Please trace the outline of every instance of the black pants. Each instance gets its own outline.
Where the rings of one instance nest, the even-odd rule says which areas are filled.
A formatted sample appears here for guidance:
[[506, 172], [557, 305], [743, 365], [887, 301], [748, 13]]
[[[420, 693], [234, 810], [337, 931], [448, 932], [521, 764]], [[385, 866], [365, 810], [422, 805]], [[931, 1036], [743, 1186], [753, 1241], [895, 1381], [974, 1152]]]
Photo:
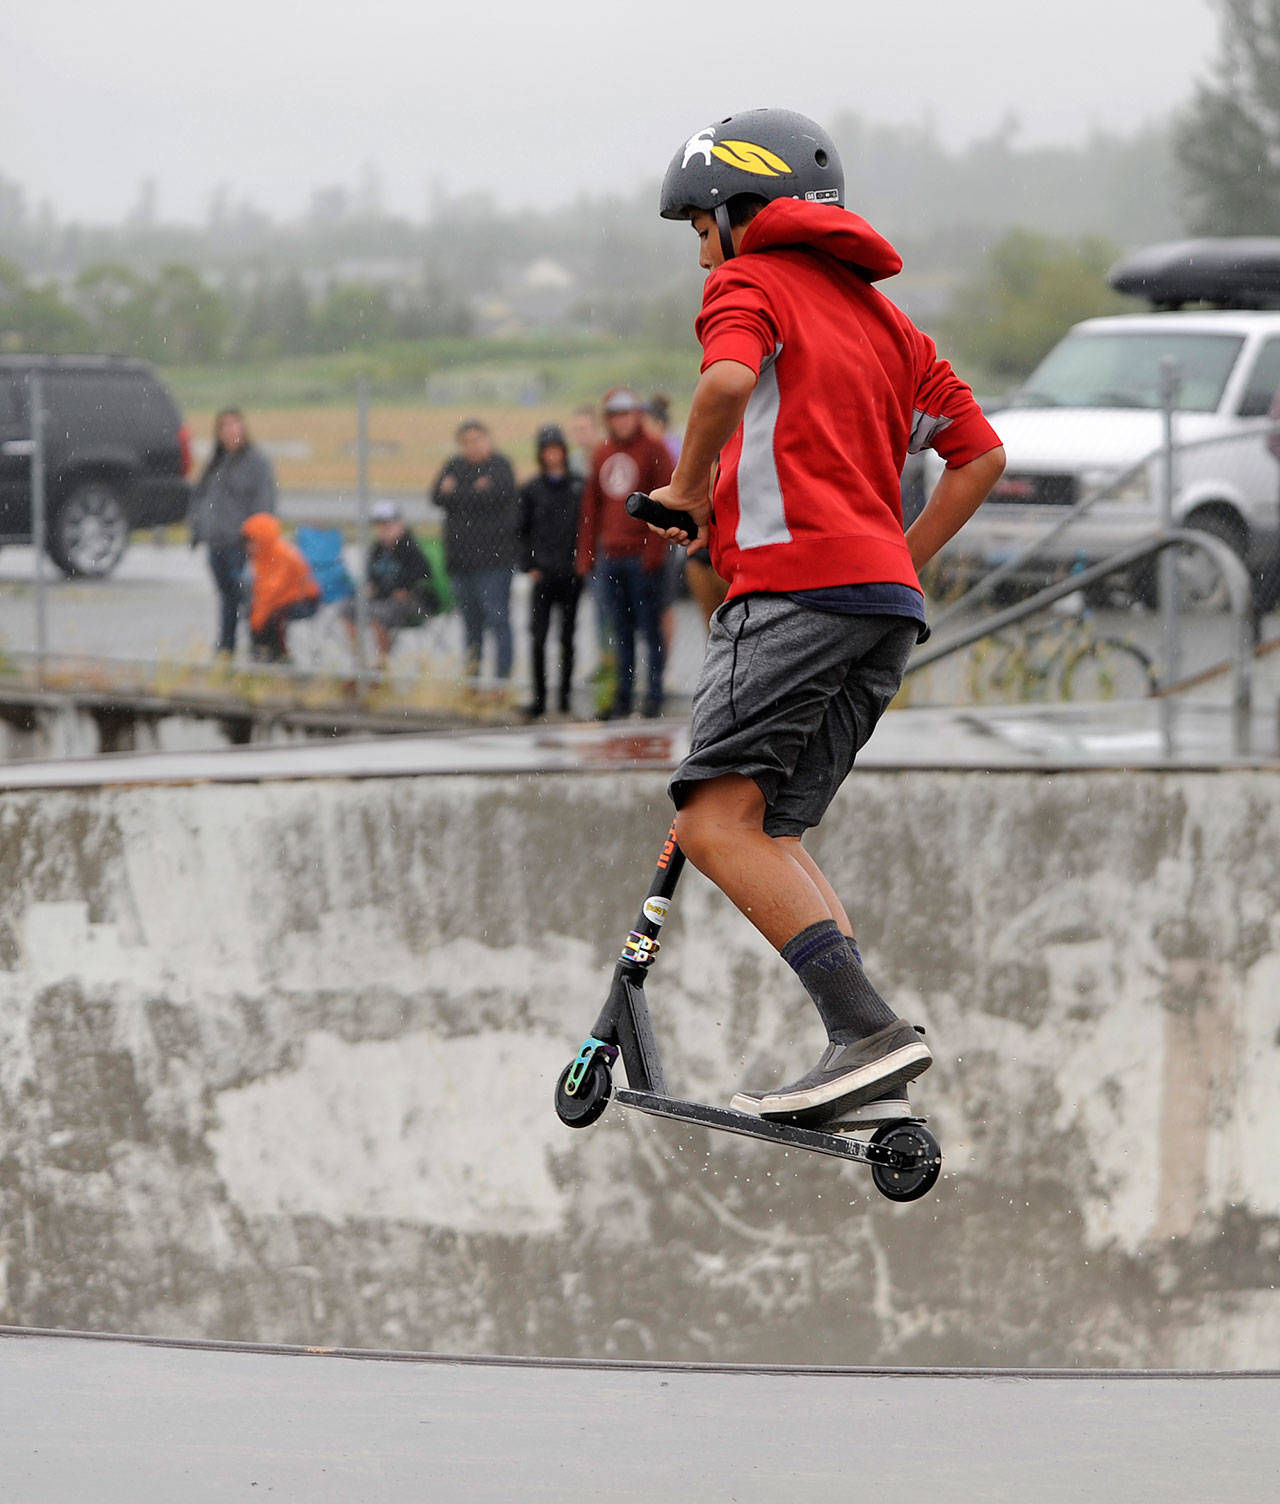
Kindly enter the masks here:
[[211, 544], [209, 548], [209, 563], [219, 598], [217, 651], [231, 654], [235, 652], [237, 624], [244, 593], [244, 575], [246, 564], [246, 549], [243, 543]]
[[316, 598], [292, 603], [279, 609], [266, 619], [259, 628], [251, 631], [251, 640], [254, 658], [258, 661], [277, 662], [289, 662], [286, 638], [286, 626], [288, 622], [309, 618], [316, 614], [320, 601]]
[[560, 671], [558, 707], [563, 713], [569, 711], [574, 662], [574, 645], [577, 608], [581, 584], [577, 575], [545, 574], [532, 586], [530, 621], [533, 686], [533, 709], [539, 713], [545, 710], [547, 693], [546, 670], [546, 645], [553, 606], [560, 612]]

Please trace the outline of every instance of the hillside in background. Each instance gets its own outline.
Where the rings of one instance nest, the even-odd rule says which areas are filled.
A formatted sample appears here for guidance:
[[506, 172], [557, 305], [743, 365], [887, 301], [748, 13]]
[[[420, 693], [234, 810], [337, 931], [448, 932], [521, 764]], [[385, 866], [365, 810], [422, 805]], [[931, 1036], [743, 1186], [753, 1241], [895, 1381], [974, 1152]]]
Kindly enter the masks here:
[[[578, 200], [534, 214], [506, 212], [485, 196], [435, 196], [418, 222], [386, 212], [377, 175], [371, 169], [358, 185], [317, 187], [305, 214], [287, 221], [220, 188], [202, 224], [166, 223], [153, 190], [144, 184], [134, 208], [116, 225], [67, 222], [0, 173], [0, 349], [105, 350], [141, 355], [168, 366], [252, 369], [254, 387], [272, 389], [273, 369], [286, 358], [293, 388], [335, 357], [377, 353], [394, 389], [446, 401], [466, 397], [446, 375], [460, 363], [456, 342], [485, 342], [463, 364], [493, 365], [504, 342], [530, 340], [586, 359], [619, 339], [653, 349], [688, 349], [701, 283], [691, 234], [655, 215], [656, 182], [623, 197]], [[1092, 277], [1113, 251], [1178, 233], [1169, 130], [1154, 126], [1128, 137], [1099, 133], [1077, 146], [1047, 147], [1023, 145], [1013, 122], [988, 139], [953, 149], [929, 126], [878, 126], [849, 113], [834, 123], [849, 181], [848, 202], [898, 244], [908, 266], [891, 293], [919, 321], [942, 332], [956, 353], [1006, 377], [1011, 363], [992, 362], [967, 313], [973, 288], [1007, 252], [1011, 232], [1037, 236], [1042, 258], [1064, 258], [1085, 268], [1071, 316], [1091, 300]], [[1024, 349], [1049, 345], [1064, 325], [1046, 308], [1043, 335], [1033, 329]], [[446, 353], [442, 362], [427, 362], [426, 345]], [[532, 401], [550, 390], [536, 381]], [[1011, 366], [1026, 365], [1022, 346]]]

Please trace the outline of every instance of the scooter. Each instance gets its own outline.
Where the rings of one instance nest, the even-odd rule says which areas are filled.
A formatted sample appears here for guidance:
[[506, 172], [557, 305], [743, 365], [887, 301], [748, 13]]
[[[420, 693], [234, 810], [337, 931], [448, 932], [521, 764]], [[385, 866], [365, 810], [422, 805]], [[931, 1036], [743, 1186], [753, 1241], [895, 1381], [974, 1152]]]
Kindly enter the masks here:
[[[592, 1031], [556, 1083], [555, 1112], [567, 1126], [584, 1129], [600, 1119], [612, 1095], [624, 1108], [868, 1165], [877, 1191], [891, 1200], [904, 1202], [921, 1198], [935, 1185], [941, 1170], [941, 1147], [919, 1117], [909, 1117], [881, 1124], [865, 1141], [849, 1131], [824, 1130], [673, 1097], [668, 1091], [644, 991], [645, 978], [660, 949], [659, 937], [686, 859], [677, 842], [673, 822], [639, 916], [621, 951], [607, 999]], [[633, 493], [625, 504], [629, 515], [658, 527], [680, 527], [692, 538], [699, 528], [689, 513], [668, 509], [644, 493]], [[613, 1091], [612, 1071], [621, 1056], [628, 1086]]]
[[[555, 1109], [561, 1121], [571, 1128], [587, 1128], [602, 1116], [611, 1098], [628, 1109], [870, 1166], [875, 1189], [892, 1201], [907, 1202], [923, 1197], [935, 1184], [941, 1171], [941, 1147], [920, 1118], [910, 1117], [880, 1125], [866, 1140], [845, 1131], [827, 1131], [674, 1097], [668, 1090], [644, 990], [645, 979], [659, 952], [660, 936], [686, 858], [677, 843], [673, 823], [657, 862], [656, 870], [639, 915], [622, 948], [605, 1004], [576, 1056], [560, 1075], [555, 1091]], [[611, 1072], [621, 1057], [628, 1085], [614, 1090]]]

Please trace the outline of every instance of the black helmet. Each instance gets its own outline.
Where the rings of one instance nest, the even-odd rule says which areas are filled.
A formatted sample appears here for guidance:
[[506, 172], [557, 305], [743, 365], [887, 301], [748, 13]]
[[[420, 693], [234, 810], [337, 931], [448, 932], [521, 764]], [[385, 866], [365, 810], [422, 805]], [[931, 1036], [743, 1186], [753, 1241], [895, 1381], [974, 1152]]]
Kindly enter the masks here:
[[659, 213], [669, 219], [688, 219], [693, 209], [715, 214], [727, 257], [733, 254], [726, 206], [733, 197], [749, 194], [771, 201], [783, 197], [844, 205], [844, 177], [839, 155], [830, 136], [816, 122], [796, 112], [782, 109], [758, 109], [731, 115], [693, 135], [675, 154], [663, 180]]

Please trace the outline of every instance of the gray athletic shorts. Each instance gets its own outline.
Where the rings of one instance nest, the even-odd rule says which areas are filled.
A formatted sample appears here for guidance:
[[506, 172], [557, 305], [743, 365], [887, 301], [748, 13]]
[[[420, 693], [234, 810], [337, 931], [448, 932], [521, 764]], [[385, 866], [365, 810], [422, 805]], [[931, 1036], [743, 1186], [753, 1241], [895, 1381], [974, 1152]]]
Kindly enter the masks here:
[[731, 599], [712, 618], [706, 655], [694, 698], [690, 751], [669, 782], [669, 791], [678, 809], [695, 783], [735, 772], [750, 778], [760, 787], [766, 803], [764, 831], [772, 836], [796, 836], [817, 825], [899, 686], [920, 626], [914, 619], [893, 615], [843, 615], [805, 607], [784, 594], [756, 594]]

